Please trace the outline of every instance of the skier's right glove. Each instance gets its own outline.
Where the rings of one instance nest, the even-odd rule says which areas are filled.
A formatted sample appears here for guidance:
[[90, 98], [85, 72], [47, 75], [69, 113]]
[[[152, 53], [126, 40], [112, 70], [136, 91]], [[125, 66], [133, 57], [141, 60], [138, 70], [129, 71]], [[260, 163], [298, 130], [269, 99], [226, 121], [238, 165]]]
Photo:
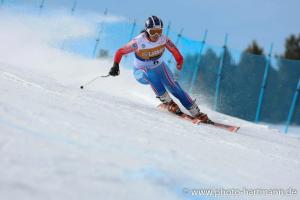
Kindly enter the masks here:
[[114, 62], [113, 68], [112, 66], [109, 72], [109, 75], [114, 76], [118, 76], [120, 74], [119, 65], [118, 63]]

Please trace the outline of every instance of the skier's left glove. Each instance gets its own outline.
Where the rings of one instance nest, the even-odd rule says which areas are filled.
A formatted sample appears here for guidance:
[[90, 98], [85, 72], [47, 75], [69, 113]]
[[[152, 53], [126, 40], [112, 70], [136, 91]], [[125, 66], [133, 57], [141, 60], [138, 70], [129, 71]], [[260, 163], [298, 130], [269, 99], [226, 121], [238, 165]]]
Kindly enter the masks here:
[[177, 63], [176, 68], [179, 70], [183, 69], [182, 68], [182, 64]]
[[118, 63], [114, 62], [113, 68], [112, 66], [109, 72], [109, 75], [114, 76], [118, 76], [120, 74], [119, 65]]

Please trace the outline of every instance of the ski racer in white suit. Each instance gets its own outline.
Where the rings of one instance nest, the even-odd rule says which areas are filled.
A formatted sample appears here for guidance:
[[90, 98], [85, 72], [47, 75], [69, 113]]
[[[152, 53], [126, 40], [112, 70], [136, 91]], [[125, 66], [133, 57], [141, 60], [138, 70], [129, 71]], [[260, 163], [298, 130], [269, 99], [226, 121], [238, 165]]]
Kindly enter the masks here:
[[204, 121], [208, 120], [207, 115], [201, 112], [197, 105], [186, 92], [185, 92], [174, 78], [174, 77], [171, 71], [163, 60], [162, 56], [166, 48], [170, 51], [176, 60], [177, 64], [177, 69], [181, 71], [183, 64], [183, 57], [171, 40], [162, 34], [163, 28], [163, 24], [162, 20], [155, 16], [150, 16], [145, 23], [145, 29], [140, 34], [127, 44], [121, 48], [117, 50], [114, 59], [114, 64], [109, 73], [111, 76], [115, 76], [119, 75], [119, 64], [123, 55], [133, 52], [135, 53], [134, 66], [134, 75], [137, 81], [143, 84], [150, 85], [158, 98], [163, 103], [168, 105], [168, 110], [177, 113], [181, 112], [178, 105], [172, 100], [168, 92], [172, 93], [190, 113], [194, 117], [196, 117]]

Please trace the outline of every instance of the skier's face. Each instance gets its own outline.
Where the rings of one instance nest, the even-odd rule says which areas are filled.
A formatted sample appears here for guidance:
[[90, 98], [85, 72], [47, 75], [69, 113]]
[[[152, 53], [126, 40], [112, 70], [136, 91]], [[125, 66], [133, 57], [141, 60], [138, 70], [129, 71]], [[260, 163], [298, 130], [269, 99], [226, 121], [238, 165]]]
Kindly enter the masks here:
[[152, 42], [156, 42], [160, 37], [162, 35], [162, 31], [164, 31], [160, 28], [155, 28], [151, 29], [148, 29], [147, 31], [149, 35], [150, 39]]

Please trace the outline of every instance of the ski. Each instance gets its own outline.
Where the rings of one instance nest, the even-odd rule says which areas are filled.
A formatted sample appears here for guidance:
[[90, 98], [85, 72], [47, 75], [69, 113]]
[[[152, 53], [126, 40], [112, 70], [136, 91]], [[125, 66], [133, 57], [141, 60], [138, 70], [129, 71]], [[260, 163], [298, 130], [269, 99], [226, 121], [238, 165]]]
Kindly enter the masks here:
[[202, 125], [207, 125], [222, 129], [226, 130], [232, 133], [233, 133], [237, 132], [240, 128], [240, 127], [229, 125], [224, 124], [215, 122], [211, 120], [209, 120], [206, 122], [201, 121], [200, 119], [194, 118], [191, 116], [182, 112], [180, 113], [175, 113], [168, 111], [167, 105], [163, 104], [161, 104], [157, 106], [160, 110], [166, 111], [177, 116], [178, 117], [187, 121], [189, 121], [193, 123], [193, 124]]

